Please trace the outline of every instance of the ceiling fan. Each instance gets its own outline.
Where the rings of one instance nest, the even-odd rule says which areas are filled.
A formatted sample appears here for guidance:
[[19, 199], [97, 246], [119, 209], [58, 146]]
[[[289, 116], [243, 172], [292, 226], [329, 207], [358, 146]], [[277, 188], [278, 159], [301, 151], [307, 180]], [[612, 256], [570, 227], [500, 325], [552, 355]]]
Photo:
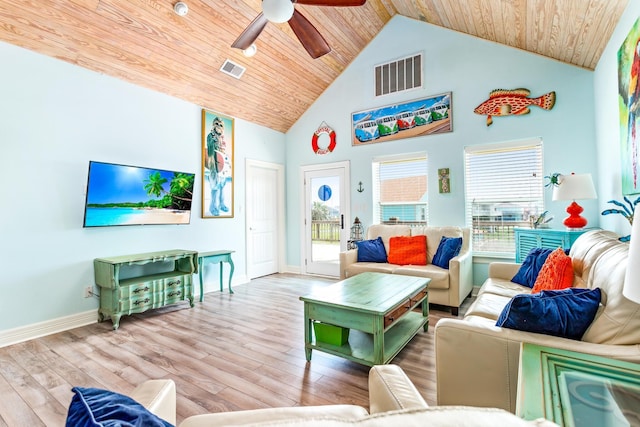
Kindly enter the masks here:
[[316, 28], [299, 12], [294, 7], [294, 2], [305, 5], [338, 7], [345, 6], [362, 6], [367, 0], [262, 0], [262, 12], [256, 17], [233, 43], [231, 47], [245, 50], [253, 44], [265, 27], [268, 22], [281, 23], [288, 22], [291, 28], [303, 46], [312, 58], [316, 59], [330, 52], [331, 48]]

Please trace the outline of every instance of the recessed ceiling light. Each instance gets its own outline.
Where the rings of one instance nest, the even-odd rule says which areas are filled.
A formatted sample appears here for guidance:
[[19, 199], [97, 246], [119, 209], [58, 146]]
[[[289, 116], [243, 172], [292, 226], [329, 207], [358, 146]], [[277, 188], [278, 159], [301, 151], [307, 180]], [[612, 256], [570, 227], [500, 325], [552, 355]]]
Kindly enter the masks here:
[[177, 2], [174, 6], [174, 11], [177, 15], [182, 16], [188, 15], [187, 14], [189, 9], [188, 10], [188, 6], [186, 3], [179, 1], [181, 2]]
[[253, 57], [257, 52], [257, 47], [254, 42], [247, 48], [242, 51], [243, 55], [246, 57]]

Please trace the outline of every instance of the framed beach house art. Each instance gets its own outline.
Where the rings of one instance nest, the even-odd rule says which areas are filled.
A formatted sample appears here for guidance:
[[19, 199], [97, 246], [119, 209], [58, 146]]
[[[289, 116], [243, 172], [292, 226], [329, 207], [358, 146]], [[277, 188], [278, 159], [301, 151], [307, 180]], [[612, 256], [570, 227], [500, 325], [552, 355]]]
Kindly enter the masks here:
[[441, 94], [399, 104], [385, 106], [356, 112], [352, 114], [352, 145], [355, 146], [447, 132], [452, 132], [451, 92]]
[[202, 114], [202, 218], [232, 218], [234, 214], [234, 119], [220, 114], [203, 109]]

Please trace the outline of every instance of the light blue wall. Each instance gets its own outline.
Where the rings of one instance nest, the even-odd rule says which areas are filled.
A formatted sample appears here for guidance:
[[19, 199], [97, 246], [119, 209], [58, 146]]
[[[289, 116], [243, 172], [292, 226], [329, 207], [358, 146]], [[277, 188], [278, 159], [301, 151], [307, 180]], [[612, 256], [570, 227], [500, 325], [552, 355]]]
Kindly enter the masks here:
[[[235, 250], [236, 278], [246, 278], [245, 251], [245, 160], [249, 158], [284, 164], [284, 134], [241, 120], [236, 120], [235, 145], [235, 219], [201, 219], [201, 107], [7, 44], [0, 43], [0, 142], [2, 149], [0, 156], [0, 264], [2, 268], [0, 287], [0, 331], [83, 312], [97, 308], [97, 300], [82, 298], [82, 290], [93, 283], [93, 259], [97, 257], [179, 248], [203, 251], [224, 248]], [[197, 173], [191, 225], [179, 226], [140, 226], [82, 229], [86, 181], [89, 160], [96, 160]], [[215, 289], [218, 272], [209, 271], [207, 282]]]
[[[597, 149], [598, 155], [598, 167], [600, 171], [600, 179], [597, 190], [599, 194], [600, 210], [614, 207], [606, 202], [613, 199], [618, 200], [622, 199], [620, 148], [620, 124], [618, 101], [618, 66], [617, 53], [636, 20], [640, 17], [640, 2], [629, 2], [627, 8], [601, 57], [594, 73], [594, 96]], [[629, 234], [631, 228], [627, 220], [620, 215], [608, 215], [601, 218], [601, 226], [622, 235]]]
[[[529, 53], [396, 15], [286, 134], [288, 264], [301, 265], [300, 214], [303, 194], [300, 179], [300, 167], [304, 165], [349, 160], [351, 167], [351, 217], [358, 216], [367, 227], [372, 222], [371, 161], [375, 156], [422, 151], [427, 151], [429, 164], [429, 216], [431, 225], [465, 225], [463, 150], [465, 146], [540, 137], [544, 140], [544, 172], [591, 172], [597, 181], [592, 72]], [[350, 146], [351, 113], [362, 110], [421, 98], [452, 91], [453, 117], [453, 132], [449, 133], [355, 147]], [[522, 87], [530, 89], [533, 97], [555, 90], [558, 101], [552, 111], [545, 111], [531, 106], [531, 115], [519, 117], [496, 117], [492, 126], [486, 127], [485, 117], [473, 113], [474, 108], [488, 98], [489, 92], [497, 88], [512, 89]], [[373, 66], [422, 51], [424, 55], [424, 87], [419, 90], [378, 98], [373, 97]], [[311, 150], [311, 136], [323, 120], [333, 128], [337, 135], [337, 148], [330, 154], [319, 156]], [[545, 191], [546, 207], [557, 217], [551, 225], [561, 227], [567, 202], [551, 202], [551, 191]], [[451, 194], [438, 194], [437, 168], [450, 167]], [[599, 224], [598, 201], [584, 201], [585, 215], [592, 226]], [[364, 193], [354, 191], [359, 181], [363, 181]]]

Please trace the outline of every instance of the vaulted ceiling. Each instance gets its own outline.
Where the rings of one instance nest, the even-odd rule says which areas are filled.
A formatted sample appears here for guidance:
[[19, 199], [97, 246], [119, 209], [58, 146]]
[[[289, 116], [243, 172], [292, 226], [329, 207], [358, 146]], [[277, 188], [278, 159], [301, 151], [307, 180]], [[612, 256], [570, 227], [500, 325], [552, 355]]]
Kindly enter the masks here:
[[[295, 6], [322, 34], [333, 50], [315, 61], [305, 51], [288, 25], [269, 23], [257, 40], [258, 53], [249, 59], [230, 45], [261, 10], [261, 0], [185, 0], [190, 12], [182, 17], [173, 12], [174, 0], [1, 0], [0, 5], [0, 40], [13, 44], [188, 101], [208, 109], [256, 123], [285, 133], [394, 15], [398, 14], [532, 52], [588, 69], [594, 69], [629, 0], [367, 0], [366, 5], [354, 7]], [[247, 68], [240, 80], [219, 71], [226, 58]]]

